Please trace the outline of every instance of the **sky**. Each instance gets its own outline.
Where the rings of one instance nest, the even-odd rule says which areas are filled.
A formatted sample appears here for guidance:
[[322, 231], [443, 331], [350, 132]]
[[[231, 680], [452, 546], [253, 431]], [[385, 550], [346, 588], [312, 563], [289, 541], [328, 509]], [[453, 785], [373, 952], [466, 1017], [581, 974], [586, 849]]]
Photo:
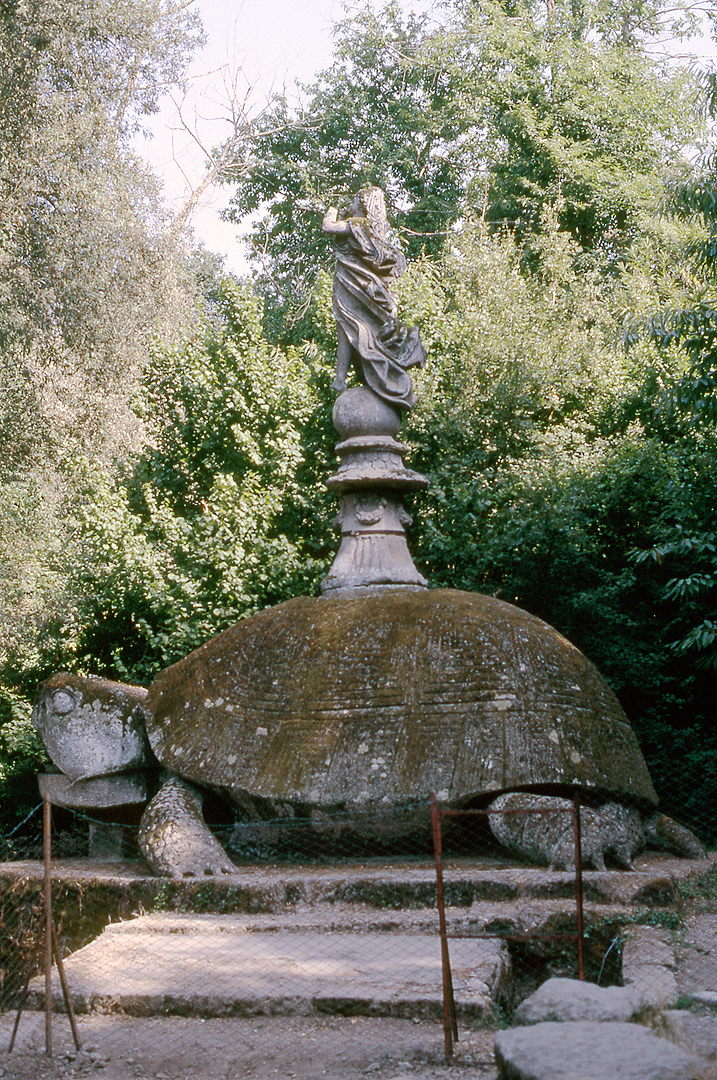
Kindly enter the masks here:
[[[231, 134], [227, 116], [228, 87], [235, 80], [240, 97], [250, 91], [254, 104], [260, 106], [274, 90], [289, 89], [297, 81], [310, 82], [314, 74], [330, 65], [332, 54], [332, 26], [344, 16], [343, 0], [193, 0], [194, 9], [200, 12], [208, 42], [198, 55], [190, 68], [186, 98], [180, 102], [176, 94], [148, 123], [152, 138], [138, 138], [136, 149], [163, 181], [166, 203], [178, 210], [203, 176], [205, 156], [197, 140], [183, 126], [189, 127], [205, 145], [216, 146]], [[248, 270], [237, 225], [221, 221], [220, 214], [229, 201], [231, 190], [221, 187], [207, 193], [191, 221], [196, 235], [208, 249], [224, 254], [226, 268], [240, 274]], [[432, 0], [401, 0], [405, 8], [429, 10]]]
[[[258, 106], [272, 91], [296, 80], [309, 81], [315, 72], [329, 65], [332, 50], [331, 25], [342, 16], [342, 4], [336, 0], [238, 0], [194, 0], [194, 7], [200, 14], [208, 41], [196, 56], [190, 68], [186, 97], [168, 99], [149, 124], [151, 139], [140, 138], [135, 147], [163, 181], [166, 202], [177, 210], [203, 177], [205, 156], [199, 143], [214, 147], [230, 135], [226, 104], [233, 81], [241, 97], [251, 90], [253, 100]], [[208, 192], [191, 218], [195, 233], [208, 249], [225, 254], [227, 268], [242, 273], [246, 268], [243, 245], [237, 237], [237, 226], [220, 221], [220, 211], [229, 202], [230, 190], [221, 188]], [[185, 129], [185, 124], [198, 138]]]
[[[190, 67], [186, 98], [168, 100], [149, 125], [151, 139], [140, 138], [135, 147], [163, 181], [166, 202], [174, 209], [179, 209], [203, 176], [205, 156], [200, 144], [217, 146], [231, 133], [226, 110], [230, 89], [234, 84], [241, 99], [248, 93], [253, 104], [259, 108], [273, 90], [290, 89], [296, 80], [309, 83], [316, 72], [330, 65], [332, 53], [331, 27], [343, 17], [345, 7], [341, 0], [192, 0], [204, 24], [207, 42]], [[230, 189], [221, 187], [207, 192], [191, 218], [196, 237], [209, 249], [224, 255], [226, 268], [240, 274], [247, 272], [243, 241], [239, 238], [240, 226], [221, 221], [221, 210], [229, 203]], [[427, 11], [432, 7], [432, 0], [400, 0], [403, 7]], [[713, 42], [690, 43], [689, 51], [714, 56]]]

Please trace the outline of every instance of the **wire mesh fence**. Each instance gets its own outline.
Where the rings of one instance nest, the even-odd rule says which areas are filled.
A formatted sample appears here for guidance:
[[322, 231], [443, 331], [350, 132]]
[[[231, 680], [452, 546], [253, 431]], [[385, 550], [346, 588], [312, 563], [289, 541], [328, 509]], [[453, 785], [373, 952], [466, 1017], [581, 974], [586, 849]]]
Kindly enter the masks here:
[[[261, 821], [219, 821], [213, 828], [236, 864], [236, 873], [219, 878], [172, 879], [156, 877], [138, 855], [135, 825], [84, 812], [55, 808], [52, 824], [51, 894], [58, 953], [64, 960], [71, 1004], [79, 1015], [234, 1017], [339, 1016], [391, 1017], [445, 1025], [445, 966], [447, 949], [453, 1002], [452, 1038], [474, 1028], [504, 1025], [520, 1002], [550, 976], [580, 976], [579, 940], [585, 979], [600, 985], [636, 984], [652, 1001], [709, 1011], [717, 1002], [717, 867], [710, 858], [688, 859], [647, 851], [637, 857], [634, 870], [582, 870], [584, 911], [576, 903], [576, 871], [533, 865], [502, 848], [491, 834], [486, 813], [444, 814], [438, 875], [428, 798], [392, 819], [371, 812]], [[41, 807], [2, 840], [5, 857], [0, 873], [0, 1011], [14, 1017], [28, 983], [27, 1009], [42, 1009], [45, 998], [42, 939], [44, 920]], [[67, 1012], [56, 966], [51, 978], [53, 1009]], [[574, 818], [563, 809], [550, 811], [574, 839]]]

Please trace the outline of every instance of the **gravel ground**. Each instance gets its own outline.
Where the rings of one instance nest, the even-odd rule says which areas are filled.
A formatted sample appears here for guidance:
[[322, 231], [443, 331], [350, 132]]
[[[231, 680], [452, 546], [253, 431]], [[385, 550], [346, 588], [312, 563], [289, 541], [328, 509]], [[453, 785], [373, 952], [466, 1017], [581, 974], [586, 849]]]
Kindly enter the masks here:
[[422, 1022], [364, 1017], [276, 1017], [252, 1019], [136, 1018], [94, 1015], [77, 1018], [83, 1051], [76, 1054], [65, 1015], [53, 1017], [53, 1058], [44, 1054], [44, 1017], [35, 1013], [23, 1017], [17, 1046], [10, 1056], [6, 1051], [13, 1019], [5, 1016], [0, 1023], [0, 1076], [5, 1080], [59, 1080], [83, 1075], [104, 1080], [273, 1080], [277, 1076], [287, 1080], [437, 1080], [497, 1080], [493, 1056], [493, 1030], [461, 1030], [452, 1065], [445, 1065], [442, 1025]]

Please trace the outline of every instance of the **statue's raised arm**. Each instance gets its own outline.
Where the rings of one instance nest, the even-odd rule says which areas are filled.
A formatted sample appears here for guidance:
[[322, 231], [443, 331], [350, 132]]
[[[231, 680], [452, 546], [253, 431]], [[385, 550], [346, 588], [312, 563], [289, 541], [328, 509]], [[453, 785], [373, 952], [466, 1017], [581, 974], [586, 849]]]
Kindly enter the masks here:
[[333, 310], [338, 330], [337, 372], [333, 387], [340, 392], [345, 390], [349, 369], [353, 366], [360, 381], [393, 406], [402, 409], [411, 409], [416, 401], [409, 368], [425, 364], [425, 354], [417, 328], [409, 328], [397, 318], [397, 304], [388, 287], [391, 279], [399, 277], [406, 269], [404, 254], [391, 244], [383, 190], [370, 186], [359, 190], [346, 209], [340, 212], [334, 206], [328, 210], [323, 221], [323, 230], [333, 237], [336, 254], [336, 265], [333, 289]]

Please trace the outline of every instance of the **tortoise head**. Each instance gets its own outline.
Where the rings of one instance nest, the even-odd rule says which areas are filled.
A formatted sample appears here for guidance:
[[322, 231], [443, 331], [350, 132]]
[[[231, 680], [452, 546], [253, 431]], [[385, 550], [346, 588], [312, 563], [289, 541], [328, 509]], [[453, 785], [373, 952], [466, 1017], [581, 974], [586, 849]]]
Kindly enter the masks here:
[[40, 687], [32, 713], [32, 721], [42, 738], [53, 763], [72, 779], [105, 775], [141, 767], [151, 762], [146, 735], [146, 716], [144, 707], [147, 691], [143, 688], [109, 681], [98, 677], [60, 673], [53, 676]]

